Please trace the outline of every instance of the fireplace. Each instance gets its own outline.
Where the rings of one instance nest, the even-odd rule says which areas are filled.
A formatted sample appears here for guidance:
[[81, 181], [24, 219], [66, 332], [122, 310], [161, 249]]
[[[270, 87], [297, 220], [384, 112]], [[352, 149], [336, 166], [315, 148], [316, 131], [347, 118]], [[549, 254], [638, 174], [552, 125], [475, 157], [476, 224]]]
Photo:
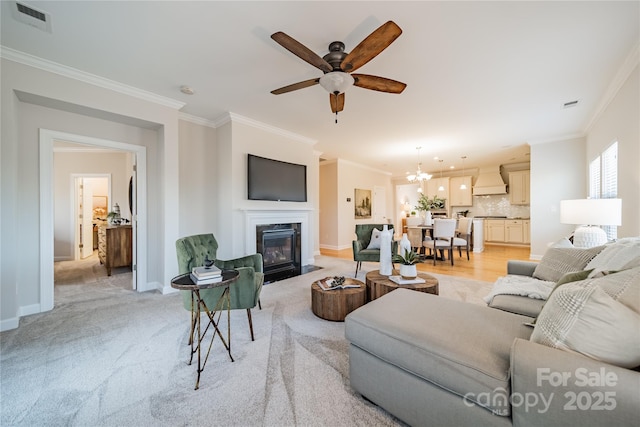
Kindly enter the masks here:
[[256, 246], [257, 252], [262, 254], [263, 260], [263, 269], [265, 276], [265, 283], [299, 275], [301, 274], [301, 253], [300, 230], [301, 228], [299, 223], [289, 223], [287, 224], [276, 224], [260, 225], [256, 226]]

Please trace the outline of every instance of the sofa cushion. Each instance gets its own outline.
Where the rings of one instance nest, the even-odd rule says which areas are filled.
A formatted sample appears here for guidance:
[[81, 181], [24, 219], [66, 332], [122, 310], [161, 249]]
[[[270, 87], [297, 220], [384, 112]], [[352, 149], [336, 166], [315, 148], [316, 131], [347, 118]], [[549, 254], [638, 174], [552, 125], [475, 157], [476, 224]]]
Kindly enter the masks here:
[[530, 298], [514, 295], [508, 295], [505, 294], [501, 295], [495, 295], [491, 300], [488, 306], [492, 308], [536, 318], [540, 312], [545, 302], [545, 300]]
[[509, 362], [511, 344], [516, 337], [528, 339], [532, 330], [524, 325], [530, 318], [502, 311], [400, 288], [350, 313], [345, 320], [345, 332], [347, 339], [354, 345], [385, 361], [500, 415], [510, 415], [508, 399], [510, 389]]
[[599, 253], [605, 248], [602, 246], [587, 249], [575, 248], [553, 247], [547, 249], [541, 260], [533, 273], [533, 277], [547, 281], [557, 282], [564, 274], [581, 270]]
[[381, 231], [376, 228], [375, 227], [372, 231], [370, 240], [369, 244], [366, 249], [380, 249], [380, 245], [381, 239], [380, 237]]
[[586, 356], [622, 367], [633, 368], [640, 365], [640, 334], [637, 329], [640, 324], [640, 267], [601, 277], [566, 284], [554, 291], [538, 316], [531, 340], [535, 342], [555, 348], [580, 353]]

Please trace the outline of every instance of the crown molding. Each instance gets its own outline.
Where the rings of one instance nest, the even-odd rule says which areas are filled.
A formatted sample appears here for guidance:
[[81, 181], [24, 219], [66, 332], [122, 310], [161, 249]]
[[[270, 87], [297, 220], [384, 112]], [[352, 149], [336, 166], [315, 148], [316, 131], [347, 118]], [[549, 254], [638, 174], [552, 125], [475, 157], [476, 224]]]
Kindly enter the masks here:
[[181, 120], [207, 127], [216, 128], [219, 126], [214, 121], [195, 116], [185, 113], [180, 112], [178, 115], [179, 120]]
[[7, 46], [0, 46], [0, 57], [15, 62], [59, 75], [96, 86], [140, 99], [177, 110], [179, 110], [186, 105], [186, 103], [162, 96], [130, 86], [108, 79], [73, 68], [6, 47]]
[[317, 140], [306, 137], [280, 128], [260, 122], [256, 120], [248, 118], [232, 112], [228, 112], [214, 120], [215, 127], [219, 127], [230, 122], [243, 124], [290, 139], [307, 144], [312, 145], [316, 144]]
[[536, 139], [526, 141], [526, 143], [530, 145], [534, 145], [545, 144], [553, 142], [559, 142], [574, 139], [584, 138], [586, 135], [586, 133], [577, 133], [575, 134], [561, 135], [552, 137]]
[[337, 160], [339, 164], [343, 164], [357, 167], [368, 170], [385, 175], [391, 176], [394, 175], [390, 172], [377, 169], [367, 165], [362, 164], [349, 160], [338, 158]]
[[638, 42], [627, 56], [625, 60], [607, 89], [593, 115], [585, 128], [585, 133], [589, 133], [592, 127], [613, 100], [638, 64], [640, 63], [640, 42]]

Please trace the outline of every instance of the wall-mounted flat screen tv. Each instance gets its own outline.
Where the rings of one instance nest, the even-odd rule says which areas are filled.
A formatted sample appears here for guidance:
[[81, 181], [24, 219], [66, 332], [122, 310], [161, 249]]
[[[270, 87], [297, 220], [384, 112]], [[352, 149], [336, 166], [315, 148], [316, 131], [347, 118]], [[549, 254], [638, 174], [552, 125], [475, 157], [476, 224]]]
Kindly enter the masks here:
[[297, 164], [256, 156], [248, 153], [248, 200], [255, 200], [307, 202], [307, 194], [306, 165]]

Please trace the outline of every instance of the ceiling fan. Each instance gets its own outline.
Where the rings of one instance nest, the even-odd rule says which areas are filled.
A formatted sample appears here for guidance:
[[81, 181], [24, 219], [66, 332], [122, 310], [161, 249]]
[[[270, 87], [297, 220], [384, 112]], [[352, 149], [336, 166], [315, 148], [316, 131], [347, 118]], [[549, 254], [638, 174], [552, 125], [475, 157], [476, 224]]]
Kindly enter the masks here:
[[324, 72], [322, 77], [307, 80], [296, 83], [271, 91], [275, 95], [286, 93], [319, 84], [329, 92], [331, 111], [336, 114], [336, 124], [337, 122], [337, 114], [344, 109], [345, 95], [345, 90], [352, 85], [367, 89], [383, 92], [400, 94], [405, 88], [407, 84], [386, 78], [364, 74], [350, 74], [374, 58], [386, 48], [401, 35], [402, 31], [399, 26], [392, 21], [388, 21], [375, 30], [354, 48], [350, 53], [344, 52], [345, 46], [343, 42], [335, 41], [329, 45], [329, 53], [321, 57], [291, 37], [282, 32], [277, 32], [271, 35], [272, 39], [303, 60]]

